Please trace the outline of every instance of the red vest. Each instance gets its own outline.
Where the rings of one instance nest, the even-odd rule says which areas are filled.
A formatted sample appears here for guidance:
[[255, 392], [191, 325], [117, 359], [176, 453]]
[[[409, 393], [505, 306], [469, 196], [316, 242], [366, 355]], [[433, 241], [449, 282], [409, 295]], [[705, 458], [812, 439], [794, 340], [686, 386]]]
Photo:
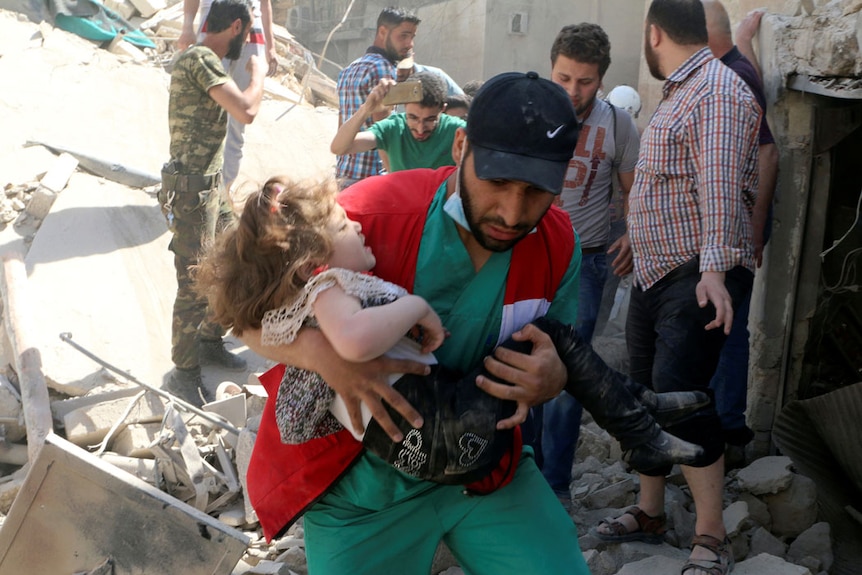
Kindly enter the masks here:
[[[362, 445], [346, 430], [297, 445], [282, 444], [275, 420], [275, 399], [284, 369], [280, 364], [260, 377], [269, 395], [262, 417], [247, 475], [247, 495], [257, 514], [267, 540], [271, 540], [282, 532], [303, 512], [327, 492], [329, 487], [347, 472], [362, 451]], [[339, 195], [339, 201], [350, 218], [361, 223], [366, 241], [378, 258], [374, 273], [384, 279], [402, 286], [412, 293], [419, 247], [429, 206], [441, 184], [455, 170], [454, 166], [435, 170], [419, 169], [368, 178], [353, 185]], [[503, 330], [513, 331], [546, 312], [568, 268], [575, 246], [573, 230], [567, 215], [557, 208], [551, 208], [535, 231], [514, 246], [504, 299]], [[522, 447], [520, 431], [516, 430], [512, 448], [489, 477], [466, 487], [476, 493], [488, 493], [508, 483], [514, 474]]]

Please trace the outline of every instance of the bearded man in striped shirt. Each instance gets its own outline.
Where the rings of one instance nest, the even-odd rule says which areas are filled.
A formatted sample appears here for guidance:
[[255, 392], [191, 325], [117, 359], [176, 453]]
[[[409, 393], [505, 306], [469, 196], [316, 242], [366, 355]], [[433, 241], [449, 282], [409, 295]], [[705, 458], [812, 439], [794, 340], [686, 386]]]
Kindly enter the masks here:
[[[653, 0], [646, 16], [644, 56], [652, 76], [664, 82], [661, 101], [643, 136], [630, 199], [627, 223], [634, 256], [635, 288], [632, 292], [626, 332], [632, 379], [661, 392], [708, 388], [736, 308], [751, 285], [755, 268], [751, 218], [758, 182], [757, 155], [760, 108], [744, 82], [710, 53], [704, 11], [700, 0]], [[673, 434], [703, 446], [706, 453], [701, 466], [683, 466], [682, 470], [694, 498], [697, 515], [691, 555], [681, 575], [722, 575], [732, 570], [733, 559], [722, 518], [722, 501], [724, 470], [722, 425], [712, 404], [687, 421], [667, 429]], [[617, 519], [600, 522], [595, 533], [604, 540], [661, 542], [665, 528], [664, 491], [667, 469], [656, 469], [640, 476], [640, 502]]]

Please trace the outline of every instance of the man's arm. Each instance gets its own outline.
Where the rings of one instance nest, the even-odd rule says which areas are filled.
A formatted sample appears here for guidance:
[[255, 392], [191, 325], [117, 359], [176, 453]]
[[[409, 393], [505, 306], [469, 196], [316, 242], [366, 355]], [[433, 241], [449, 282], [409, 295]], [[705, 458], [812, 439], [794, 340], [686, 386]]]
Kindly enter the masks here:
[[223, 108], [235, 119], [244, 124], [252, 123], [258, 112], [263, 93], [263, 84], [265, 73], [265, 68], [259, 57], [251, 55], [246, 66], [250, 75], [250, 84], [243, 92], [231, 78], [224, 83], [213, 87], [208, 90], [208, 95]]
[[[633, 259], [630, 240], [627, 231], [609, 247], [607, 253], [610, 254], [618, 250], [619, 252], [612, 262], [613, 273], [620, 277], [624, 276], [631, 272], [633, 268]], [[634, 179], [634, 171], [618, 173], [623, 201], [624, 218], [628, 212], [628, 201], [629, 195]]]
[[354, 114], [347, 119], [338, 129], [331, 143], [331, 152], [336, 155], [346, 155], [369, 151], [377, 147], [376, 137], [370, 131], [360, 131], [367, 117], [372, 115], [380, 107], [383, 98], [395, 82], [390, 79], [382, 79], [367, 97], [365, 101]]
[[273, 31], [272, 28], [272, 13], [271, 0], [260, 0], [261, 19], [262, 23], [265, 45], [265, 51], [267, 66], [267, 76], [272, 76], [276, 73], [278, 65]]
[[291, 345], [262, 346], [260, 330], [244, 330], [240, 339], [250, 348], [261, 357], [318, 373], [331, 388], [344, 399], [355, 431], [362, 434], [363, 430], [360, 402], [365, 403], [372, 415], [391, 438], [398, 443], [403, 436], [388, 414], [383, 404], [384, 400], [415, 427], [422, 427], [421, 415], [393, 388], [389, 385], [388, 376], [395, 373], [426, 375], [431, 372], [429, 366], [415, 361], [394, 359], [382, 357], [363, 363], [349, 362], [338, 356], [324, 335], [317, 329], [303, 328]]
[[736, 35], [736, 45], [740, 52], [747, 58], [754, 68], [758, 76], [762, 79], [762, 71], [753, 47], [753, 38], [757, 33], [765, 10], [759, 9], [749, 12], [746, 16], [740, 23], [737, 28]]
[[758, 186], [758, 195], [753, 210], [752, 216], [753, 236], [756, 264], [758, 268], [762, 266], [762, 258], [765, 241], [764, 233], [769, 210], [773, 200], [777, 178], [779, 157], [777, 148], [774, 143], [759, 145], [758, 168], [759, 175]]
[[183, 21], [181, 34], [177, 41], [177, 46], [180, 51], [184, 50], [197, 42], [197, 32], [194, 28], [194, 23], [200, 4], [200, 0], [183, 0]]

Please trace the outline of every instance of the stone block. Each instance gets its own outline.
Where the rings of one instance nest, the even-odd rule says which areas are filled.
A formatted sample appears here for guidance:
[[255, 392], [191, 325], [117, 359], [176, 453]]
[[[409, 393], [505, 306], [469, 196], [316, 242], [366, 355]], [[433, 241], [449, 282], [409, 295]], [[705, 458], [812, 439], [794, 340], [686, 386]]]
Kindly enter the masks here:
[[787, 558], [801, 564], [804, 557], [814, 557], [820, 564], [820, 570], [829, 571], [834, 561], [831, 540], [831, 528], [828, 522], [820, 522], [815, 524], [801, 534], [791, 543], [787, 553]]
[[733, 537], [737, 535], [747, 528], [750, 523], [750, 517], [746, 501], [737, 501], [732, 503], [723, 510], [723, 520], [729, 537]]
[[788, 488], [792, 483], [794, 474], [790, 469], [792, 465], [791, 458], [784, 456], [771, 456], [759, 459], [739, 471], [738, 476], [740, 489], [748, 491], [755, 495], [772, 494], [778, 493]]
[[133, 4], [127, 0], [104, 0], [104, 5], [121, 15], [124, 19], [128, 20], [132, 17], [137, 14], [137, 10]]
[[109, 46], [109, 51], [123, 58], [127, 58], [132, 61], [142, 63], [147, 61], [147, 57], [143, 50], [132, 44], [123, 40], [118, 36]]
[[750, 553], [755, 556], [764, 553], [783, 558], [786, 554], [787, 546], [779, 539], [773, 535], [765, 528], [759, 526], [752, 535], [750, 545]]
[[738, 495], [738, 500], [743, 501], [747, 504], [749, 515], [754, 522], [768, 530], [771, 529], [771, 524], [772, 520], [769, 511], [768, 506], [760, 499], [750, 493], [745, 492]]
[[[67, 440], [81, 446], [93, 445], [102, 440], [117, 420], [121, 418], [128, 407], [131, 399], [127, 398], [104, 402], [74, 410], [67, 414], [64, 418], [64, 422]], [[162, 399], [154, 394], [148, 393], [138, 400], [125, 419], [126, 424], [155, 422], [161, 420], [165, 411], [165, 405]]]
[[795, 537], [813, 525], [817, 517], [817, 488], [815, 482], [810, 478], [800, 475], [794, 475], [793, 480], [789, 488], [775, 495], [767, 495], [763, 497], [768, 506], [772, 520], [772, 533], [779, 536]]
[[57, 194], [44, 186], [39, 186], [32, 194], [30, 200], [27, 204], [25, 211], [29, 215], [42, 221], [48, 214], [56, 198]]
[[149, 18], [157, 12], [167, 7], [165, 0], [130, 0], [133, 5], [144, 18]]
[[26, 435], [26, 430], [25, 423], [23, 419], [22, 402], [18, 392], [4, 375], [0, 374], [0, 420], [2, 420], [3, 430], [3, 438], [9, 442], [15, 442], [23, 439]]
[[737, 563], [733, 571], [733, 575], [811, 575], [811, 571], [802, 566], [792, 564], [780, 558], [765, 554], [760, 554], [753, 558], [747, 559], [741, 562]]
[[584, 498], [586, 504], [591, 508], [624, 507], [630, 498], [630, 494], [636, 489], [632, 479], [627, 479], [596, 490]]
[[50, 169], [40, 181], [41, 185], [51, 191], [58, 193], [64, 189], [70, 178], [77, 168], [78, 164], [78, 160], [70, 154], [64, 152], [59, 155]]
[[160, 433], [162, 427], [161, 422], [153, 422], [151, 423], [138, 423], [130, 424], [117, 433], [110, 446], [113, 451], [120, 455], [129, 457], [140, 458], [153, 458], [154, 454], [149, 447]]

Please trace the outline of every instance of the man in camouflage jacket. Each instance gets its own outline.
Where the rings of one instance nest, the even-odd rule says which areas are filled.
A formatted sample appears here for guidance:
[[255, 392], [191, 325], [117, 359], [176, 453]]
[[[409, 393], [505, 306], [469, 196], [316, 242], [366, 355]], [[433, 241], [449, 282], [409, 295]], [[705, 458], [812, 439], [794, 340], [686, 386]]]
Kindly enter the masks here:
[[200, 43], [187, 49], [177, 58], [172, 70], [169, 102], [170, 160], [163, 168], [159, 201], [173, 235], [169, 248], [173, 252], [177, 277], [177, 293], [173, 310], [172, 333], [172, 361], [176, 365], [164, 387], [190, 403], [200, 405], [202, 401], [201, 363], [209, 363], [236, 370], [245, 370], [246, 364], [243, 359], [225, 351], [222, 340], [224, 328], [207, 320], [207, 300], [194, 292], [189, 267], [195, 264], [202, 248], [215, 237], [220, 204], [221, 172], [228, 115], [245, 124], [251, 123], [257, 114], [262, 96], [266, 64], [259, 58], [252, 55], [247, 65], [251, 81], [243, 92], [223, 69], [222, 58], [238, 59], [246, 42], [251, 24], [251, 7], [248, 0], [215, 0], [206, 23], [206, 35]]

